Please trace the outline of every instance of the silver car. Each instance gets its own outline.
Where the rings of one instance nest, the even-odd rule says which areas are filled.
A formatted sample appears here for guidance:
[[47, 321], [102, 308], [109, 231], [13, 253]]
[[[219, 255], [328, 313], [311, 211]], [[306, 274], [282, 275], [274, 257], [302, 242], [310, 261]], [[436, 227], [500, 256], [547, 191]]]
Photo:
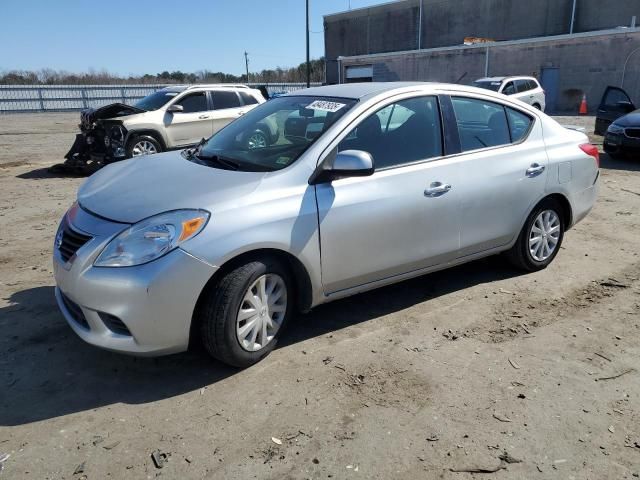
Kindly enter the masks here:
[[[515, 265], [529, 272], [546, 268], [559, 251], [565, 231], [586, 216], [597, 198], [599, 169], [597, 149], [579, 132], [567, 130], [539, 110], [490, 91], [454, 85], [418, 83], [371, 83], [321, 87], [304, 90], [266, 102], [234, 121], [197, 148], [154, 155], [110, 165], [89, 178], [79, 190], [77, 201], [63, 218], [55, 239], [54, 260], [57, 303], [71, 327], [84, 341], [109, 350], [150, 356], [185, 351], [192, 341], [202, 341], [213, 357], [240, 368], [257, 362], [273, 349], [283, 326], [299, 312], [333, 300], [504, 251]], [[263, 148], [249, 148], [243, 138], [265, 120], [278, 123], [279, 139]]]

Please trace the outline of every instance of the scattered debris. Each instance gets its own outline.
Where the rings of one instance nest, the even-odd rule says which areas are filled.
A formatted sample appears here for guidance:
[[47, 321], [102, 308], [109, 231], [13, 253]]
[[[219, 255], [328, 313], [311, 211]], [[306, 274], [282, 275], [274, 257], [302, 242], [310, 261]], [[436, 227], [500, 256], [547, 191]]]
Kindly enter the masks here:
[[103, 448], [107, 450], [111, 450], [116, 447], [120, 444], [120, 441], [116, 441], [107, 445], [104, 445]]
[[433, 434], [428, 437], [425, 439], [429, 442], [435, 442], [439, 440], [439, 436], [437, 434]]
[[84, 473], [85, 467], [85, 463], [87, 462], [83, 462], [77, 466], [73, 473], [73, 475]]
[[334, 357], [330, 356], [328, 356], [322, 360], [323, 364], [327, 365], [333, 361]]
[[496, 412], [494, 412], [493, 415], [494, 418], [502, 422], [508, 423], [506, 422], [511, 422], [513, 421], [509, 418], [505, 416], [501, 415]]
[[282, 445], [282, 440], [278, 438], [274, 437], [271, 437], [271, 441], [276, 444], [278, 445]]
[[614, 433], [615, 431], [614, 426], [612, 425], [608, 427], [608, 431], [611, 433]]
[[6, 462], [10, 456], [10, 454], [6, 454], [0, 453], [0, 471], [1, 473], [4, 467], [4, 462]]
[[461, 473], [494, 473], [506, 468], [506, 466], [502, 461], [498, 466], [494, 467], [472, 467], [454, 468], [450, 468], [450, 472]]
[[521, 399], [525, 399], [527, 397], [523, 394], [521, 393], [517, 395], [517, 398]]
[[346, 369], [343, 365], [339, 364], [334, 365], [334, 368], [341, 369], [339, 370], [346, 371]]
[[597, 352], [594, 352], [594, 354], [602, 358], [607, 361], [611, 362], [612, 360], [605, 356]]
[[501, 288], [498, 290], [502, 293], [511, 295], [515, 295], [515, 293], [511, 291], [507, 290], [503, 288]]
[[508, 360], [511, 365], [514, 369], [520, 369], [520, 366], [515, 361], [510, 358]]
[[193, 462], [193, 458], [191, 456], [187, 456], [186, 458], [185, 456], [185, 461], [190, 464]]
[[105, 440], [102, 436], [94, 436], [92, 442], [93, 445], [96, 446], [101, 443]]
[[608, 280], [599, 282], [600, 285], [602, 286], [616, 288], [629, 288], [629, 284], [624, 284], [613, 278], [609, 278]]
[[443, 336], [448, 339], [453, 341], [458, 339], [459, 337], [458, 335], [453, 332], [449, 329], [448, 331], [443, 333], [442, 336]]
[[640, 193], [630, 190], [624, 188], [620, 188], [620, 190], [625, 192], [630, 193], [635, 195], [640, 196]]
[[636, 369], [631, 368], [619, 374], [613, 376], [605, 377], [600, 377], [595, 379], [595, 381], [599, 381], [615, 379], [632, 372]]
[[512, 456], [505, 450], [503, 452], [498, 458], [502, 461], [509, 464], [522, 463], [522, 460], [518, 459], [517, 459]]
[[152, 451], [151, 457], [154, 463], [156, 468], [159, 469], [163, 468], [164, 466], [168, 461], [170, 455], [171, 454], [162, 452], [158, 449], [153, 452]]
[[313, 458], [312, 461], [312, 463], [317, 464], [319, 464], [320, 463], [318, 458]]

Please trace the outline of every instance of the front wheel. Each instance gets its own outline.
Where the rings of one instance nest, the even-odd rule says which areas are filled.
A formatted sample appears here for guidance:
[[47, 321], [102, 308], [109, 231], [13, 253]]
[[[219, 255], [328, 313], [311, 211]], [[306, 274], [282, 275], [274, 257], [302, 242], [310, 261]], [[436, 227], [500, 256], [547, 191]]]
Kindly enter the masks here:
[[162, 151], [162, 149], [158, 141], [153, 137], [146, 135], [140, 135], [129, 140], [126, 151], [127, 155], [127, 158], [129, 158], [158, 153]]
[[291, 276], [286, 268], [273, 258], [253, 261], [228, 272], [205, 293], [206, 297], [201, 310], [202, 334], [204, 346], [212, 356], [227, 364], [238, 367], [247, 367], [259, 361], [272, 351], [283, 328], [291, 314], [294, 301], [293, 297]]
[[547, 200], [536, 207], [529, 216], [513, 247], [507, 253], [507, 257], [514, 266], [529, 271], [537, 271], [546, 268], [553, 260], [559, 251], [563, 238], [565, 228], [562, 209], [556, 201]]

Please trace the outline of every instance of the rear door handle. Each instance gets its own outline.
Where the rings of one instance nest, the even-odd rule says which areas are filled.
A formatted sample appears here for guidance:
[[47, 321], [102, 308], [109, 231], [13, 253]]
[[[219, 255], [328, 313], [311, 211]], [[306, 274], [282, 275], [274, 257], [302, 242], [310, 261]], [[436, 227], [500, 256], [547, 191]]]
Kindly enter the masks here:
[[208, 119], [209, 117], [209, 115], [201, 115], [197, 118], [202, 119]]
[[529, 177], [534, 177], [540, 175], [545, 170], [545, 166], [534, 163], [526, 170], [526, 175]]
[[429, 188], [425, 189], [424, 194], [427, 197], [437, 197], [443, 195], [451, 190], [452, 186], [448, 184], [444, 184], [441, 182], [432, 182]]

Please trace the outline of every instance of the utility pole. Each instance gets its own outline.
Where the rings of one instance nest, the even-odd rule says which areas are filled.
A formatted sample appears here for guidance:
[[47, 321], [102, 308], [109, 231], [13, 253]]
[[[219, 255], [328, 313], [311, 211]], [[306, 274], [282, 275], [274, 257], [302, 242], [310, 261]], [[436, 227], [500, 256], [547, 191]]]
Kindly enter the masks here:
[[310, 86], [310, 78], [311, 74], [310, 65], [310, 57], [309, 34], [309, 0], [306, 0], [306, 85], [308, 89]]
[[245, 50], [244, 54], [245, 58], [246, 74], [246, 79], [247, 85], [249, 82], [249, 65], [248, 54]]

